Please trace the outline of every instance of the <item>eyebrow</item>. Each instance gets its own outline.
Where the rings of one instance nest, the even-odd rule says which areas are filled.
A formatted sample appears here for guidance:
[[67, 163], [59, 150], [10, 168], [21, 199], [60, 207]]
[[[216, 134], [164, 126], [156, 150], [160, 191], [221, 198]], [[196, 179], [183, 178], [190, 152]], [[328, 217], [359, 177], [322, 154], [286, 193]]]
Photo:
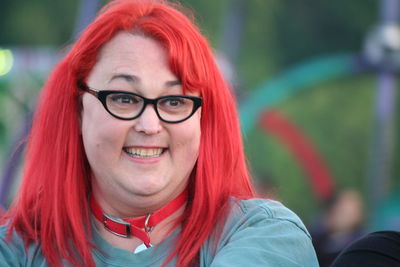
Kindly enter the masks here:
[[[126, 74], [121, 73], [121, 74], [114, 74], [108, 82], [109, 83], [114, 80], [117, 79], [122, 79], [128, 82], [133, 84], [137, 84], [140, 79], [140, 78], [135, 75], [130, 74]], [[166, 87], [171, 87], [179, 85], [180, 85], [183, 83], [179, 80], [173, 80], [171, 81], [164, 82]]]
[[137, 76], [128, 74], [116, 74], [111, 77], [111, 79], [107, 82], [109, 83], [116, 79], [122, 79], [128, 82], [132, 83], [136, 83], [139, 79]]
[[168, 81], [165, 83], [167, 87], [172, 87], [177, 85], [181, 85], [183, 83], [179, 80], [175, 80], [173, 81]]

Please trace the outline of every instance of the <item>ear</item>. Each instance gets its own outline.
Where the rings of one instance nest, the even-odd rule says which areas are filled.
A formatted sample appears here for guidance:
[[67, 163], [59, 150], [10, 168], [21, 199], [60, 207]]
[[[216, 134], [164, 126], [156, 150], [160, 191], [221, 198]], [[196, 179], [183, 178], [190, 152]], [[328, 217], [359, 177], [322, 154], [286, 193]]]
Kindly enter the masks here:
[[83, 93], [81, 94], [79, 94], [78, 99], [78, 120], [80, 133], [82, 136], [82, 119], [83, 113], [84, 111], [82, 97], [83, 99]]

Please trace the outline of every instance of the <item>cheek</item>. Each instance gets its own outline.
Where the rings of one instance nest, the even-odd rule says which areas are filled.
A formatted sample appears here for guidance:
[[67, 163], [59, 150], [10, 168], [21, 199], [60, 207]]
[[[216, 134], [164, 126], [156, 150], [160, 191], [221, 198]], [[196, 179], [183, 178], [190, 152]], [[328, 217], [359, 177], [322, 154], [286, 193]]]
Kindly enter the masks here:
[[102, 112], [91, 107], [86, 107], [88, 108], [82, 110], [81, 123], [82, 136], [85, 149], [88, 158], [92, 158], [105, 157], [116, 153], [120, 153], [120, 148], [124, 140], [123, 131], [119, 129], [121, 126], [115, 123], [112, 119], [106, 118]]
[[189, 125], [183, 125], [176, 133], [174, 138], [177, 149], [182, 153], [182, 157], [186, 160], [191, 159], [196, 160], [198, 155], [199, 150], [201, 133], [200, 126], [199, 122], [197, 123], [193, 123]]

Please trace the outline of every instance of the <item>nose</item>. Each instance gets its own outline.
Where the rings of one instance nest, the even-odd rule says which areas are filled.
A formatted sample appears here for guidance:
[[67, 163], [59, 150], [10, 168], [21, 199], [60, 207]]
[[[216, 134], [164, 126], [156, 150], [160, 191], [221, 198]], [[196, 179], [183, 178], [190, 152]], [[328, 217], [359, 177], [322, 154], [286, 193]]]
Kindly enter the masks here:
[[134, 127], [137, 132], [141, 132], [146, 134], [148, 135], [155, 134], [160, 132], [162, 128], [161, 122], [157, 115], [153, 105], [152, 106], [151, 104], [146, 106], [145, 110], [143, 112], [138, 118], [134, 120], [136, 122], [135, 123]]

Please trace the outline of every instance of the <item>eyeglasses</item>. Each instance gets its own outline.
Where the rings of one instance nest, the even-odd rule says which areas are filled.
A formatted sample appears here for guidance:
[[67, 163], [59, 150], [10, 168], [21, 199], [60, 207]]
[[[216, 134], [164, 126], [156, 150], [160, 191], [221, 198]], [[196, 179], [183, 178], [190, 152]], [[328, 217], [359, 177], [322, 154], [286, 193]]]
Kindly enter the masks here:
[[143, 112], [148, 104], [152, 104], [159, 119], [164, 122], [169, 123], [177, 123], [182, 122], [190, 118], [202, 104], [202, 98], [198, 97], [182, 95], [169, 95], [151, 99], [145, 97], [131, 92], [107, 90], [99, 90], [89, 87], [85, 84], [79, 84], [79, 87], [98, 98], [106, 110], [114, 117], [123, 120], [132, 120], [138, 118]]

